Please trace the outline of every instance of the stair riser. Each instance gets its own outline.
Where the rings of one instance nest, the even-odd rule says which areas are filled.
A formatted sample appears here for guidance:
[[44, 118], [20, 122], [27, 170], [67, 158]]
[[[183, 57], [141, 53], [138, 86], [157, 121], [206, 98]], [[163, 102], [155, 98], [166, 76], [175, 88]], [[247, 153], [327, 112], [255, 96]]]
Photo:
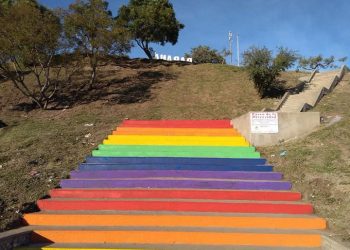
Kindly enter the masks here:
[[49, 200], [39, 200], [38, 205], [41, 210], [91, 210], [96, 211], [100, 210], [139, 211], [166, 211], [189, 212], [206, 212], [241, 213], [266, 213], [289, 214], [311, 214], [313, 210], [311, 205], [307, 204], [292, 204], [260, 203], [226, 203], [222, 202], [218, 203], [212, 202], [191, 202], [149, 201], [100, 201], [96, 200], [88, 201], [79, 201], [69, 200], [65, 201]]
[[137, 190], [133, 189], [125, 190], [102, 190], [94, 189], [96, 190], [82, 189], [55, 189], [50, 191], [50, 196], [53, 198], [100, 198], [119, 199], [123, 198], [136, 199], [198, 199], [221, 200], [248, 200], [293, 201], [301, 200], [301, 194], [294, 192], [277, 192], [255, 191], [237, 191], [197, 190], [143, 190], [141, 189]]
[[209, 137], [203, 138], [205, 137], [194, 136], [188, 137], [184, 136], [181, 138], [178, 137], [174, 138], [169, 138], [169, 136], [163, 136], [162, 138], [158, 138], [155, 136], [134, 136], [110, 135], [107, 139], [103, 141], [103, 144], [110, 145], [162, 145], [173, 146], [171, 145], [178, 146], [220, 146], [218, 147], [225, 146], [250, 146], [248, 142], [242, 137], [237, 137], [231, 138], [221, 137], [221, 139], [217, 139], [217, 137]]
[[113, 157], [170, 157], [201, 157], [214, 158], [212, 157], [219, 158], [259, 158], [261, 153], [255, 152], [246, 152], [248, 151], [240, 152], [236, 152], [228, 153], [217, 151], [219, 152], [197, 152], [193, 151], [181, 152], [173, 152], [155, 151], [151, 152], [133, 151], [128, 151], [100, 150], [92, 150], [92, 156]]
[[37, 243], [44, 242], [75, 243], [91, 243], [102, 242], [107, 243], [162, 244], [169, 244], [173, 245], [180, 244], [207, 245], [232, 245], [259, 246], [301, 247], [317, 247], [321, 246], [321, 236], [314, 234], [307, 235], [305, 234], [266, 234], [244, 233], [225, 233], [203, 232], [161, 232], [139, 231], [53, 231], [35, 231], [32, 236], [32, 241]]
[[171, 164], [129, 164], [131, 165], [125, 164], [98, 164], [88, 164], [80, 164], [79, 171], [90, 171], [113, 170], [146, 170], [144, 171], [158, 170], [162, 171], [167, 170], [174, 170], [205, 171], [218, 171], [216, 172], [225, 171], [238, 171], [265, 172], [269, 172], [273, 171], [273, 167], [269, 165], [245, 166], [227, 166], [213, 165], [207, 166], [193, 165]]
[[135, 164], [162, 164], [165, 166], [168, 164], [173, 164], [184, 165], [182, 164], [191, 165], [199, 165], [204, 167], [209, 166], [216, 166], [220, 165], [229, 166], [242, 166], [263, 165], [266, 163], [266, 159], [262, 158], [250, 159], [232, 159], [210, 158], [195, 158], [161, 157], [156, 157], [152, 158], [144, 157], [87, 157], [86, 160], [87, 163], [112, 163]]
[[151, 180], [147, 179], [143, 180], [86, 180], [75, 180], [67, 179], [60, 182], [61, 188], [177, 188], [206, 189], [223, 189], [246, 190], [291, 190], [291, 182], [274, 182], [262, 181], [258, 182], [250, 181], [211, 181], [189, 180]]
[[256, 172], [222, 171], [198, 171], [178, 170], [180, 171], [172, 170], [149, 170], [145, 171], [139, 170], [112, 170], [110, 171], [73, 171], [69, 174], [71, 179], [91, 179], [126, 178], [197, 178], [220, 179], [238, 179], [261, 180], [282, 180], [282, 174], [277, 172]]
[[155, 151], [170, 152], [185, 152], [189, 151], [196, 152], [209, 152], [214, 153], [218, 151], [227, 153], [240, 152], [255, 152], [255, 147], [249, 146], [228, 146], [220, 147], [200, 146], [196, 147], [186, 146], [160, 146], [148, 145], [144, 146], [140, 145], [108, 145], [100, 144], [98, 147], [99, 150], [125, 151], [127, 152], [130, 151], [151, 152]]
[[298, 229], [302, 230], [311, 229], [325, 229], [326, 225], [325, 221], [323, 219], [315, 218], [284, 218], [262, 217], [241, 217], [219, 216], [186, 216], [152, 215], [101, 215], [91, 214], [87, 215], [71, 214], [28, 214], [24, 218], [28, 225], [53, 226], [113, 226], [136, 227], [193, 227], [216, 228], [249, 228], [272, 229]]
[[179, 120], [155, 121], [151, 121], [143, 120], [145, 121], [133, 120], [126, 120], [128, 121], [124, 121], [118, 126], [121, 127], [139, 127], [160, 128], [232, 128], [232, 126], [230, 120], [219, 120], [215, 121], [205, 120], [198, 121], [186, 120]]
[[149, 129], [145, 128], [119, 128], [111, 133], [114, 135], [149, 135], [172, 136], [226, 136], [230, 137], [235, 136], [241, 136], [241, 134], [236, 131], [232, 129], [216, 129], [218, 130], [211, 129], [213, 130], [207, 129], [177, 129], [179, 130], [171, 129], [156, 129], [156, 128], [152, 130], [152, 128]]

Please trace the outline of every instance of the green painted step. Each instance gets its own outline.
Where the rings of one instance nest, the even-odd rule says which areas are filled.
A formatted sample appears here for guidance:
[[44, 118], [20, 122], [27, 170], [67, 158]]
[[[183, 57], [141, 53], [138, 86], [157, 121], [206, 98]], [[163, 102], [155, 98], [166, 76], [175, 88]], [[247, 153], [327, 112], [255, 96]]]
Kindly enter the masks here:
[[216, 147], [210, 146], [160, 146], [146, 145], [112, 145], [100, 144], [98, 147], [99, 150], [123, 151], [127, 152], [132, 151], [151, 152], [155, 151], [170, 152], [181, 152], [185, 151], [185, 152], [189, 151], [194, 152], [214, 152], [212, 153], [220, 152], [224, 153], [241, 152], [255, 152], [255, 147], [249, 146], [250, 147], [244, 146], [214, 146]]
[[94, 150], [92, 153], [93, 156], [116, 157], [185, 157], [224, 158], [260, 158], [260, 153], [253, 151], [256, 149], [253, 147], [217, 147], [210, 149], [212, 147], [200, 147], [170, 146], [127, 146], [105, 145], [100, 145], [98, 150]]

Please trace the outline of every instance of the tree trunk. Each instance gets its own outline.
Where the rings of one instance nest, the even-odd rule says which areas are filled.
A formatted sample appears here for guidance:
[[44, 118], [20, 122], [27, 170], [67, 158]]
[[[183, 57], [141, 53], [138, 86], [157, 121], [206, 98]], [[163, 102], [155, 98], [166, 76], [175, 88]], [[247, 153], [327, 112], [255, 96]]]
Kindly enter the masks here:
[[150, 60], [153, 60], [153, 57], [149, 49], [150, 48], [142, 48], [145, 53]]
[[135, 39], [135, 40], [137, 44], [145, 53], [150, 60], [153, 60], [153, 57], [150, 49], [148, 45], [150, 44], [146, 41], [139, 40]]
[[96, 66], [97, 65], [93, 66], [90, 78], [89, 85], [89, 86], [90, 91], [93, 87], [96, 81]]
[[97, 55], [95, 54], [93, 54], [90, 59], [90, 65], [92, 69], [91, 75], [90, 76], [89, 87], [90, 91], [93, 87], [96, 81], [97, 64]]

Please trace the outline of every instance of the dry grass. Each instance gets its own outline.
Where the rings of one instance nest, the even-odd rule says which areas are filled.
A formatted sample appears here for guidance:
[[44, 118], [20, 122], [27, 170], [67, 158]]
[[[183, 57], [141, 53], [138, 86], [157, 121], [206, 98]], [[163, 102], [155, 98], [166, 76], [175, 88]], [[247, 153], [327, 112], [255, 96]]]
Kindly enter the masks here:
[[[265, 107], [272, 107], [275, 100], [269, 99], [260, 99], [255, 91], [244, 70], [232, 66], [207, 64], [199, 65], [178, 65], [170, 63], [148, 63], [133, 60], [109, 64], [103, 67], [99, 77], [99, 83], [93, 91], [84, 93], [74, 100], [70, 99], [70, 90], [77, 86], [71, 86], [64, 88], [60, 95], [60, 105], [71, 104], [72, 108], [46, 111], [34, 110], [27, 112], [13, 110], [18, 108], [18, 103], [28, 101], [14, 90], [9, 82], [0, 84], [0, 119], [9, 126], [0, 130], [0, 229], [3, 230], [18, 226], [18, 220], [22, 212], [36, 210], [35, 201], [44, 195], [58, 184], [60, 179], [66, 177], [104, 138], [113, 129], [125, 118], [144, 119], [214, 119], [231, 118], [251, 110], [261, 110]], [[85, 124], [94, 124], [91, 127]]]
[[[334, 91], [323, 99], [316, 108], [316, 111], [320, 111], [322, 116], [325, 121], [320, 130], [313, 133], [308, 137], [282, 144], [277, 146], [260, 149], [264, 156], [268, 158], [270, 162], [276, 166], [276, 170], [283, 172], [287, 180], [291, 180], [294, 185], [294, 189], [302, 192], [305, 200], [311, 202], [315, 207], [316, 214], [327, 219], [331, 236], [350, 244], [350, 133], [349, 127], [350, 121], [350, 112], [349, 108], [350, 102], [350, 86], [349, 81], [343, 81]], [[287, 157], [280, 157], [279, 154], [281, 150], [287, 150]], [[341, 117], [342, 119], [338, 122], [331, 124], [336, 121]]]
[[311, 74], [307, 72], [297, 71], [290, 71], [286, 72], [282, 72], [281, 75], [281, 79], [284, 83], [285, 88], [292, 88], [296, 86], [299, 82], [298, 78], [299, 79], [301, 77], [310, 75]]

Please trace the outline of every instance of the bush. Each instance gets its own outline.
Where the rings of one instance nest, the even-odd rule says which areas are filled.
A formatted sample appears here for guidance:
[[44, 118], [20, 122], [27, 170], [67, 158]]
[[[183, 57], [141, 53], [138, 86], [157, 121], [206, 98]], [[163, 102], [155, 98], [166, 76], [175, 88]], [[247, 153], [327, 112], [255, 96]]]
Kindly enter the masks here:
[[294, 64], [298, 57], [295, 51], [282, 47], [278, 48], [278, 53], [274, 58], [272, 51], [265, 47], [261, 48], [255, 47], [251, 47], [249, 50], [245, 51], [243, 56], [244, 60], [244, 64], [248, 71], [250, 77], [259, 93], [262, 98], [266, 97], [270, 97], [277, 96], [282, 94], [284, 90], [282, 83], [278, 81], [278, 77], [282, 71], [284, 71], [294, 65]]
[[217, 50], [213, 49], [212, 49], [208, 46], [199, 46], [195, 48], [192, 48], [190, 53], [189, 54], [185, 54], [185, 57], [191, 57], [194, 63], [225, 63], [225, 59]]

